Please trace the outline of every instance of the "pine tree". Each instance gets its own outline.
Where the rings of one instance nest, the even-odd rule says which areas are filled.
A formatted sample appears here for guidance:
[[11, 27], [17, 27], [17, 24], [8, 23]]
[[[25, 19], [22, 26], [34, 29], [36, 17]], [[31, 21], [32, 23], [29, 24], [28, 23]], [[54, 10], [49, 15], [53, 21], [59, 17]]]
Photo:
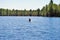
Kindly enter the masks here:
[[40, 9], [38, 7], [37, 12], [37, 16], [40, 16]]
[[51, 0], [50, 3], [50, 8], [49, 13], [50, 11], [50, 16], [54, 16], [53, 13], [53, 0]]
[[30, 11], [29, 15], [32, 16], [32, 10], [30, 8]]

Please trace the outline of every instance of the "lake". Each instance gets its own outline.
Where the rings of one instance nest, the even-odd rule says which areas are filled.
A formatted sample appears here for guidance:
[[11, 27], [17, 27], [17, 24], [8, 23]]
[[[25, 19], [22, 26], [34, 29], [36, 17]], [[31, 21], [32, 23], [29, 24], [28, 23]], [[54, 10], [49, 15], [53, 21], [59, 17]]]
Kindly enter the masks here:
[[[43, 17], [31, 16], [32, 17], [26, 16], [0, 16], [0, 40], [60, 40], [60, 18], [58, 17]], [[31, 20], [31, 22], [29, 22], [29, 17]]]

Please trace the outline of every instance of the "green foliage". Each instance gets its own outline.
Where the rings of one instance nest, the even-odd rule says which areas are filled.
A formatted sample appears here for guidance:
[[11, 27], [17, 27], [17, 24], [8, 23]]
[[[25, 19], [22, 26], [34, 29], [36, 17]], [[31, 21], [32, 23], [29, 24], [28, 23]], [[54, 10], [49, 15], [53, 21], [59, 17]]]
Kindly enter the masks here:
[[48, 6], [47, 4], [46, 6], [42, 8], [41, 12], [42, 16], [46, 16], [53, 17], [60, 17], [60, 4], [58, 5], [53, 3], [53, 1], [51, 0]]
[[23, 9], [25, 10], [19, 10], [11, 9], [13, 10], [8, 9], [4, 9], [0, 8], [0, 16], [35, 16], [39, 15], [40, 9], [34, 10], [30, 9], [30, 10]]

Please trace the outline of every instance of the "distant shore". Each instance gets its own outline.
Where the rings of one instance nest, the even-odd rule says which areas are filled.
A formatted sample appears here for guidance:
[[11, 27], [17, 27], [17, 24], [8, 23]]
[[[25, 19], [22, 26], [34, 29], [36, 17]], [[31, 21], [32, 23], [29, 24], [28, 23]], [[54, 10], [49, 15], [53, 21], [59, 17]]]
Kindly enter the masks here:
[[17, 9], [18, 10], [12, 9], [13, 10], [8, 9], [0, 8], [0, 16], [37, 16], [50, 17], [60, 17], [60, 4], [57, 4], [53, 3], [53, 0], [51, 0], [49, 4], [43, 7], [42, 9], [38, 8], [35, 10], [31, 10], [33, 9], [28, 10], [24, 9], [25, 10], [19, 10]]

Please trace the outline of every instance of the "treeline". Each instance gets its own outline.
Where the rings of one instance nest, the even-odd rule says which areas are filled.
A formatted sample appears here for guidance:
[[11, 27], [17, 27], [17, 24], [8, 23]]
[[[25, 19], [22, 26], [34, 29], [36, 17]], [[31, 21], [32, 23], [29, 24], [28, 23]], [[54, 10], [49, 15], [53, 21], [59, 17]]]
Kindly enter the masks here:
[[56, 5], [58, 4], [53, 3], [53, 0], [51, 0], [49, 4], [49, 5], [44, 6], [41, 10], [41, 15], [43, 16], [54, 17], [60, 17], [60, 4]]
[[40, 9], [39, 8], [36, 10], [31, 10], [33, 9], [28, 10], [24, 9], [25, 10], [17, 10], [11, 9], [13, 10], [6, 9], [2, 9], [1, 7], [0, 12], [0, 16], [40, 16]]
[[41, 16], [54, 17], [60, 17], [60, 4], [56, 5], [58, 4], [53, 3], [53, 0], [51, 0], [49, 4], [45, 6], [40, 10], [39, 8], [35, 10], [29, 9], [31, 10], [25, 10], [27, 9], [22, 10], [18, 10], [12, 9], [13, 10], [7, 9], [0, 8], [0, 16]]

